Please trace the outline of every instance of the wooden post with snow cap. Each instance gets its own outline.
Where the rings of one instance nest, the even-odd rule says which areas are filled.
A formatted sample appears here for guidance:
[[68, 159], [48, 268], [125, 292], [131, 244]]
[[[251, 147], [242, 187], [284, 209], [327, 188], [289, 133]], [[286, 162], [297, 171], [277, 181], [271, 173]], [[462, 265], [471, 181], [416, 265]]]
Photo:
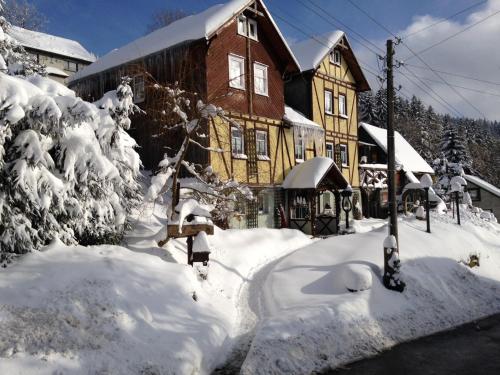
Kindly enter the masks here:
[[427, 233], [431, 233], [430, 226], [430, 209], [429, 194], [429, 190], [432, 185], [432, 179], [430, 175], [429, 174], [425, 174], [421, 177], [420, 184], [422, 186], [425, 191], [425, 197], [426, 201], [425, 206], [426, 213]]
[[463, 177], [459, 176], [454, 176], [450, 181], [451, 192], [454, 193], [455, 197], [455, 201], [457, 212], [457, 219], [458, 225], [461, 225], [460, 217], [459, 198], [459, 193], [463, 191], [463, 187], [467, 185], [466, 181]]
[[383, 244], [384, 250], [384, 266], [383, 283], [386, 288], [400, 292], [404, 292], [405, 284], [400, 278], [400, 264], [399, 253], [395, 236], [389, 234], [384, 240]]
[[388, 178], [389, 202], [390, 219], [389, 224], [389, 235], [384, 241], [384, 268], [383, 283], [386, 288], [402, 292], [406, 285], [399, 279], [399, 270], [400, 266], [398, 240], [397, 215], [397, 209], [395, 183], [395, 154], [394, 131], [394, 93], [393, 70], [393, 42], [390, 38], [387, 42], [387, 54], [386, 58], [387, 70], [387, 130]]

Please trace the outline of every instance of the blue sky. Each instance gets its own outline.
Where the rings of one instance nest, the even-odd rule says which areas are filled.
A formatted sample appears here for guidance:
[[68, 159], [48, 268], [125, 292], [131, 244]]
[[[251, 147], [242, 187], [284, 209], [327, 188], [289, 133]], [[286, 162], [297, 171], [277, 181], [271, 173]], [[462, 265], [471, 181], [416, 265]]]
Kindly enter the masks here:
[[[45, 14], [49, 21], [46, 32], [78, 40], [88, 49], [100, 56], [112, 49], [119, 47], [144, 34], [152, 15], [156, 10], [167, 7], [195, 13], [225, 0], [185, 0], [181, 1], [161, 0], [35, 0], [31, 1]], [[377, 19], [393, 30], [403, 29], [411, 23], [413, 16], [428, 14], [438, 17], [447, 16], [472, 4], [478, 0], [356, 0], [357, 4], [367, 10]], [[321, 33], [335, 28], [324, 21], [300, 4], [310, 0], [267, 0], [267, 4], [272, 13], [286, 18], [299, 26], [309, 33]], [[356, 29], [359, 33], [371, 39], [381, 39], [387, 37], [386, 33], [377, 26], [345, 0], [311, 0], [331, 12], [349, 26]], [[304, 40], [305, 36], [279, 19], [275, 17], [284, 34], [292, 40]], [[299, 22], [291, 17], [297, 17], [302, 21]]]
[[[422, 54], [423, 61], [413, 57], [402, 44], [396, 48], [397, 59], [409, 60], [414, 65], [410, 69], [424, 79], [425, 83], [415, 84], [405, 77], [403, 68], [396, 72], [396, 84], [404, 87], [400, 92], [406, 96], [417, 95], [439, 112], [500, 120], [500, 108], [498, 104], [500, 68], [500, 49], [490, 47], [498, 44], [500, 32], [500, 0], [487, 0], [460, 15], [404, 40], [415, 51], [420, 51], [455, 34], [460, 35]], [[80, 41], [86, 48], [98, 55], [102, 55], [145, 34], [153, 13], [162, 8], [181, 9], [188, 13], [195, 13], [226, 0], [120, 0], [31, 0], [48, 18], [47, 32]], [[325, 17], [332, 22], [331, 16], [335, 17], [383, 50], [389, 34], [378, 26], [346, 0], [264, 0], [287, 39], [292, 42], [304, 39], [309, 35], [318, 35], [338, 28], [307, 9], [304, 5], [317, 4], [327, 12]], [[388, 28], [401, 36], [415, 30], [419, 30], [481, 1], [479, 0], [354, 0], [356, 4]], [[377, 57], [356, 41], [359, 37], [344, 27], [339, 27], [345, 30], [363, 68], [382, 74]], [[481, 82], [451, 75], [438, 76], [433, 72], [421, 68], [425, 62], [435, 69], [481, 79]], [[365, 70], [368, 79], [373, 89], [379, 89], [380, 83], [376, 77]], [[474, 23], [488, 17], [488, 22]], [[446, 100], [442, 102], [435, 93]], [[487, 84], [483, 80], [496, 81]]]

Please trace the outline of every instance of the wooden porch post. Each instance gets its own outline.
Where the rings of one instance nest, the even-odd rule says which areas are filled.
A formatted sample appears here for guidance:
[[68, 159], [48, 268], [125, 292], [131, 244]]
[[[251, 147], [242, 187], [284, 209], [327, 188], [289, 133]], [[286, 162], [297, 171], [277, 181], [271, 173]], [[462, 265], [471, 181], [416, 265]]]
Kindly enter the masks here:
[[315, 222], [316, 214], [316, 190], [310, 190], [308, 196], [308, 197], [310, 201], [310, 210], [311, 228], [311, 232], [314, 237], [316, 234], [316, 220]]
[[340, 207], [341, 203], [340, 198], [340, 192], [337, 190], [333, 191], [333, 192], [335, 200], [335, 205], [336, 225], [336, 231], [337, 235], [339, 233], [340, 225]]

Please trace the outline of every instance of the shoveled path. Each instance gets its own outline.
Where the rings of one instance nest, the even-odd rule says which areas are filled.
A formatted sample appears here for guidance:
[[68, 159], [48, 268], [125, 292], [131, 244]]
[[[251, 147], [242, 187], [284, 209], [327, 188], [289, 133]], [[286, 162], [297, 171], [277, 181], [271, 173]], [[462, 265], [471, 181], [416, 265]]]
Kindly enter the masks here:
[[408, 375], [424, 374], [429, 375], [469, 375], [473, 374], [490, 375], [500, 375], [500, 313], [477, 322], [464, 325], [453, 330], [444, 332], [399, 345], [375, 357], [346, 365], [342, 369], [328, 370], [321, 373], [336, 375], [340, 374], [359, 375], [397, 375], [401, 374]]

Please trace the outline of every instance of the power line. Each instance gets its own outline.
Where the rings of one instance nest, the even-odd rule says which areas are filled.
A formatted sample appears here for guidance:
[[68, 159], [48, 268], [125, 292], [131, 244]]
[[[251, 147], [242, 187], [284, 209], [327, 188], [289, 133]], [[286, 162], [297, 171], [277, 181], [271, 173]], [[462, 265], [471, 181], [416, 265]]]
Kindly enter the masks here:
[[[460, 85], [452, 84], [450, 84], [451, 86], [463, 89], [486, 95], [500, 97], [500, 93], [489, 92], [482, 90], [469, 87], [465, 87]], [[437, 80], [425, 77], [419, 76], [417, 76], [421, 79], [431, 82], [442, 84], [442, 82]]]
[[429, 29], [437, 25], [447, 21], [461, 14], [466, 12], [471, 9], [476, 7], [487, 2], [489, 0], [483, 0], [478, 2], [451, 15], [432, 24], [417, 30], [413, 32], [409, 33], [402, 37], [402, 39], [406, 39], [414, 35]]
[[[351, 4], [370, 19], [376, 24], [387, 32], [403, 45], [428, 68], [444, 83], [463, 100], [467, 103], [479, 113], [483, 118], [486, 117], [482, 111], [480, 110], [472, 103], [460, 93], [457, 89], [453, 87], [438, 73], [420, 56], [415, 52], [403, 41], [384, 25], [382, 24], [374, 18], [367, 12], [352, 1], [352, 0], [348, 0]], [[404, 68], [411, 72], [411, 70], [403, 65]], [[421, 81], [426, 86], [430, 88], [425, 82]], [[412, 72], [412, 73], [418, 80], [418, 77]]]
[[[482, 23], [494, 16], [500, 13], [500, 10], [499, 10], [476, 22], [457, 32], [423, 49], [418, 52], [419, 55], [424, 53], [437, 46], [442, 44], [455, 37], [461, 34]], [[412, 56], [411, 55], [408, 59], [412, 58]]]
[[[453, 76], [461, 78], [479, 82], [488, 84], [493, 85], [500, 86], [500, 82], [495, 82], [478, 78], [464, 75], [456, 73], [443, 71], [444, 70], [433, 69], [438, 72], [446, 75]], [[426, 67], [424, 67], [419, 65], [403, 62], [404, 65], [410, 66], [416, 68], [426, 70], [430, 70]]]
[[[439, 94], [430, 86], [425, 82], [418, 77], [415, 73], [408, 69], [407, 67], [403, 66], [407, 71], [435, 96], [430, 95], [430, 93], [426, 93], [430, 96], [438, 103], [442, 105], [446, 109], [456, 113], [463, 118], [463, 114], [452, 105]], [[404, 73], [399, 70], [399, 73], [423, 92], [426, 92], [426, 89], [423, 88]]]
[[[307, 5], [301, 0], [297, 0], [295, 1], [301, 4], [301, 5], [317, 15], [330, 24], [338, 29], [339, 27], [327, 18], [326, 18], [324, 14], [328, 14], [329, 17], [354, 34], [378, 50], [382, 53], [385, 53], [383, 49], [376, 45], [368, 39], [358, 32], [341, 21], [337, 18], [332, 15], [326, 10], [320, 6], [316, 4], [310, 0], [307, 0], [309, 3], [319, 10], [319, 12]], [[368, 47], [362, 42], [353, 37], [351, 37], [355, 40], [373, 53], [379, 56], [379, 54], [369, 47]]]
[[[431, 93], [428, 93], [429, 96], [447, 110], [451, 110], [461, 116], [463, 115], [457, 110], [436, 92], [428, 85], [424, 82], [421, 83], [426, 86]], [[319, 43], [329, 48], [332, 47], [316, 37], [312, 36], [305, 31], [300, 27], [275, 12], [272, 12], [274, 16], [281, 20], [290, 26], [306, 36], [315, 40]], [[378, 79], [380, 79], [380, 75], [371, 70], [376, 70], [376, 69], [362, 65], [363, 69], [374, 76]], [[425, 92], [426, 90], [402, 73], [399, 73], [404, 76], [411, 82], [421, 90]]]

